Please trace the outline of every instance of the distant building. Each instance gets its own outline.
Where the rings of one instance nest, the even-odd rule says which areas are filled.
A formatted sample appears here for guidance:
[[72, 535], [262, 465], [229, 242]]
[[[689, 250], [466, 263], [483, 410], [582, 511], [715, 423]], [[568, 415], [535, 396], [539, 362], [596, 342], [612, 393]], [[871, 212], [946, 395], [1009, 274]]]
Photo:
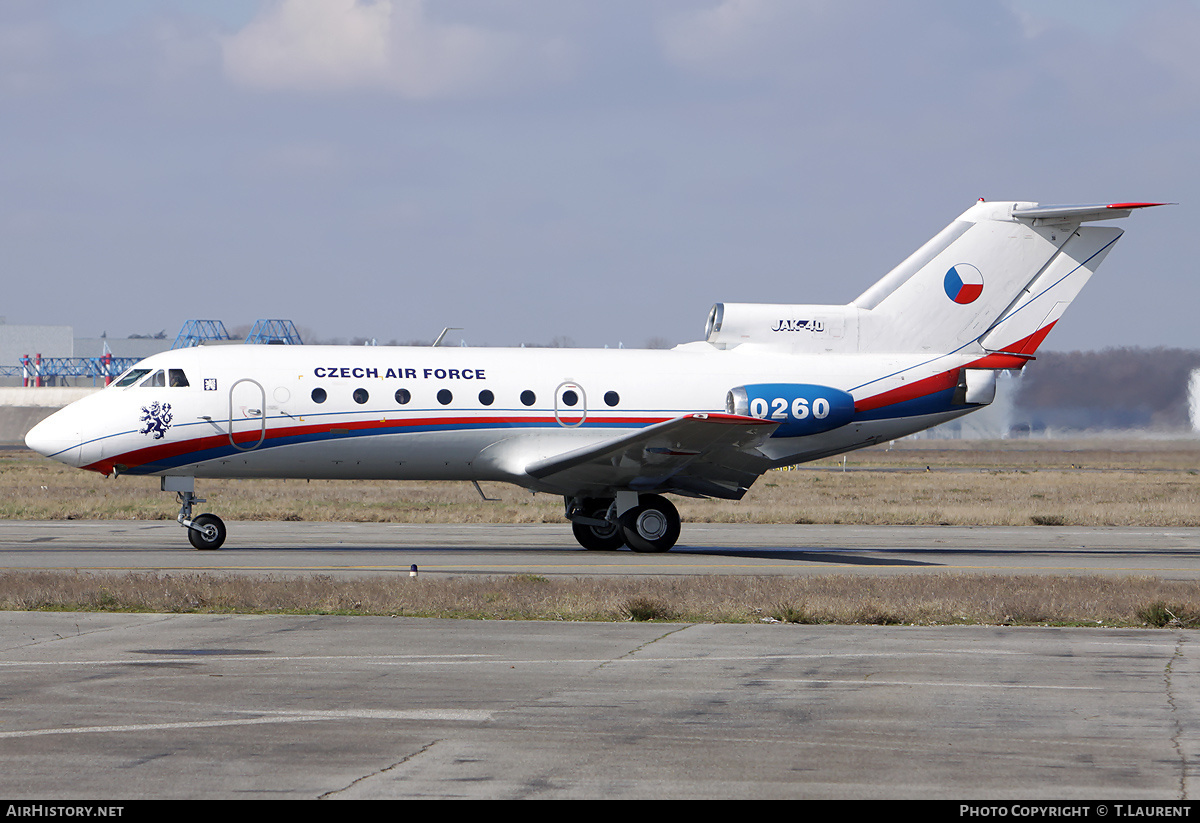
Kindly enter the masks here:
[[73, 327], [64, 325], [20, 325], [0, 323], [0, 364], [8, 366], [18, 364], [23, 355], [33, 356], [40, 353], [45, 357], [72, 357], [74, 348]]
[[[113, 358], [144, 358], [171, 348], [173, 340], [168, 338], [74, 338], [73, 327], [65, 325], [25, 325], [0, 322], [0, 367], [5, 367], [0, 377], [0, 386], [17, 387], [23, 385], [22, 358], [28, 356], [32, 361], [40, 354], [43, 360], [50, 358], [100, 358], [105, 352], [105, 343]], [[81, 378], [49, 378], [47, 382], [56, 385], [71, 385], [90, 386], [95, 381]]]
[[0, 386], [21, 386], [23, 381], [19, 371], [13, 372], [21, 363], [23, 356], [34, 358], [39, 354], [44, 358], [73, 356], [73, 330], [71, 326], [59, 325], [25, 325], [0, 323], [0, 366], [8, 367], [0, 377]]
[[74, 357], [101, 357], [106, 343], [110, 353], [115, 357], [131, 357], [144, 358], [171, 349], [174, 339], [148, 338], [74, 338]]

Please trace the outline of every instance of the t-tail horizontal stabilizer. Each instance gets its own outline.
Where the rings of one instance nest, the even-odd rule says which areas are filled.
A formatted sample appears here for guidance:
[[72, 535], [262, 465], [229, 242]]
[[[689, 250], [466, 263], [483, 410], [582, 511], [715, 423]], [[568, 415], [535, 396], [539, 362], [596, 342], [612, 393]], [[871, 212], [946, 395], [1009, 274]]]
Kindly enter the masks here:
[[1033, 206], [1013, 209], [1012, 216], [1018, 219], [1031, 219], [1034, 225], [1049, 225], [1057, 223], [1084, 222], [1128, 217], [1134, 209], [1144, 208], [1172, 204], [1148, 202], [1129, 202], [1108, 204]]

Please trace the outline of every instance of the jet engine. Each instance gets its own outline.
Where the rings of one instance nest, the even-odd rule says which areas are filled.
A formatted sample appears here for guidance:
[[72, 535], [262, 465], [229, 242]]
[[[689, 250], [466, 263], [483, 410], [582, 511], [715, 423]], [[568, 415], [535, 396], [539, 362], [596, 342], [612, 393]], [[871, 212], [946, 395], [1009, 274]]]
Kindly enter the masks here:
[[777, 347], [798, 352], [857, 352], [861, 310], [854, 306], [718, 303], [711, 308], [706, 324], [705, 341], [719, 349], [729, 349], [747, 343]]
[[727, 413], [781, 422], [772, 437], [793, 437], [817, 434], [841, 427], [852, 420], [854, 413], [854, 399], [849, 393], [832, 387], [812, 384], [764, 383], [736, 387], [728, 392], [726, 400]]

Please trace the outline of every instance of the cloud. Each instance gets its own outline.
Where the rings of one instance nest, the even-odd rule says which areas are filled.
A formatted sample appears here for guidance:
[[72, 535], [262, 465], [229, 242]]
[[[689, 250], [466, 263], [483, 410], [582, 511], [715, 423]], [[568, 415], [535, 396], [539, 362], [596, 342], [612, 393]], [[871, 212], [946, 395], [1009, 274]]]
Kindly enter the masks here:
[[19, 20], [0, 20], [0, 96], [32, 96], [53, 91], [58, 85], [59, 79], [54, 70], [55, 60], [60, 57], [58, 42], [50, 25], [42, 21]]
[[253, 89], [315, 92], [370, 90], [390, 92], [413, 100], [480, 95], [508, 89], [530, 81], [541, 82], [565, 71], [565, 49], [559, 41], [529, 42], [519, 35], [475, 26], [438, 22], [429, 18], [423, 0], [277, 0], [267, 10], [223, 43], [224, 71], [234, 82]]
[[705, 74], [748, 77], [783, 72], [800, 60], [816, 35], [829, 25], [828, 16], [837, 17], [837, 9], [824, 0], [723, 0], [715, 6], [678, 12], [664, 19], [660, 26], [660, 35], [666, 59], [678, 67]]
[[1200, 40], [1200, 8], [1195, 3], [1187, 4], [1175, 3], [1163, 8], [1157, 8], [1145, 19], [1138, 21], [1134, 36], [1136, 44], [1149, 61], [1161, 68], [1164, 73], [1163, 88], [1156, 91], [1156, 95], [1165, 105], [1178, 111], [1194, 112], [1196, 104], [1200, 97], [1200, 62], [1196, 57], [1196, 47]]

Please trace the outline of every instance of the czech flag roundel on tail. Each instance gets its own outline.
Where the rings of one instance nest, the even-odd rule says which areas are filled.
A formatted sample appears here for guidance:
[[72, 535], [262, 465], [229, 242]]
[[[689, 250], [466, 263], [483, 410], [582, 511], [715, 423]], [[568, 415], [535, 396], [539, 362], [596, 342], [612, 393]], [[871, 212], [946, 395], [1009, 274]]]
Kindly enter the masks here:
[[962, 263], [950, 268], [945, 275], [944, 286], [947, 296], [956, 303], [965, 305], [973, 302], [981, 295], [983, 288], [983, 278], [981, 272], [973, 265]]

